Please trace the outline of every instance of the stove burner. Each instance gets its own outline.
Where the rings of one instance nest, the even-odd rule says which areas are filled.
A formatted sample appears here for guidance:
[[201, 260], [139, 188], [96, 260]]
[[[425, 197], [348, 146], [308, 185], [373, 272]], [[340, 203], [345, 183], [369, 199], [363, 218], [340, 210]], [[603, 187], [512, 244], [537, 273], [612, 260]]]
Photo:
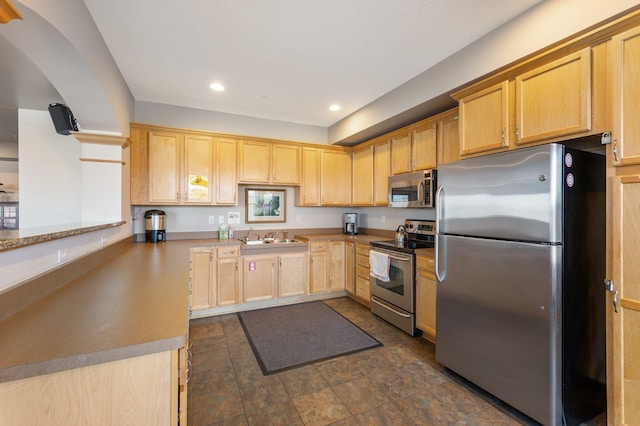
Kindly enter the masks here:
[[430, 248], [434, 248], [434, 242], [432, 241], [418, 240], [410, 239], [402, 243], [398, 243], [393, 240], [385, 241], [379, 241], [371, 242], [372, 246], [396, 250], [408, 253], [413, 253], [415, 249]]

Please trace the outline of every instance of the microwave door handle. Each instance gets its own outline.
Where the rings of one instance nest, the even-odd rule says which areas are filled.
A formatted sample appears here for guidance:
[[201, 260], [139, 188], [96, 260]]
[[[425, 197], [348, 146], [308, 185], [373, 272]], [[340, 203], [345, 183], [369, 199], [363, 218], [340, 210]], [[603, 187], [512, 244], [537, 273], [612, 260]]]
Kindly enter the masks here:
[[420, 181], [418, 185], [418, 189], [417, 200], [419, 205], [423, 205], [424, 203], [424, 186], [426, 179], [424, 179]]

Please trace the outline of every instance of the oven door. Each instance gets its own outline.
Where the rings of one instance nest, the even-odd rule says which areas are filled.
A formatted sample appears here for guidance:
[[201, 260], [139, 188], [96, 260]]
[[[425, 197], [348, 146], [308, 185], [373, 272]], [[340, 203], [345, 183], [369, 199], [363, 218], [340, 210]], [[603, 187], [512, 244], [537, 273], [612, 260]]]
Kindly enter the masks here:
[[413, 314], [415, 310], [414, 289], [414, 255], [412, 254], [372, 247], [371, 250], [387, 254], [389, 257], [389, 282], [385, 282], [372, 276], [370, 281], [371, 295], [383, 300], [409, 313]]

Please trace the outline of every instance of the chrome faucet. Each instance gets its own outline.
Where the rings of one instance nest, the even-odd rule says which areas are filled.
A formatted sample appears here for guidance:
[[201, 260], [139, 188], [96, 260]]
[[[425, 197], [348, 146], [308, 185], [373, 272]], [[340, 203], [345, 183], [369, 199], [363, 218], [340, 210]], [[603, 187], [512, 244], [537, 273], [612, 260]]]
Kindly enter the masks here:
[[253, 227], [250, 227], [248, 233], [247, 231], [247, 235], [245, 237], [245, 241], [249, 241], [250, 239], [250, 235], [252, 231], [253, 233]]

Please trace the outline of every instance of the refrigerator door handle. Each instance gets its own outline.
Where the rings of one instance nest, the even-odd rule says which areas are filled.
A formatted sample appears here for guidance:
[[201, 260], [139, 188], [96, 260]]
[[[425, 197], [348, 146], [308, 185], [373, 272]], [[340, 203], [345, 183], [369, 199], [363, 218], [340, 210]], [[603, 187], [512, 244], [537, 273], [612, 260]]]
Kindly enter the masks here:
[[[438, 283], [442, 283], [446, 276], [446, 268], [444, 268], [444, 271], [441, 271], [440, 265], [440, 261], [441, 257], [446, 265], [446, 258], [444, 255], [445, 250], [444, 249], [444, 243], [440, 244], [442, 239], [439, 234], [436, 234], [435, 239], [435, 262], [434, 269], [435, 275]], [[442, 257], [440, 253], [442, 249]]]
[[443, 219], [442, 216], [442, 194], [444, 192], [444, 188], [443, 185], [439, 185], [436, 191], [435, 197], [436, 207], [436, 225], [435, 234], [439, 234], [440, 221]]
[[442, 194], [444, 191], [443, 185], [439, 185], [437, 189], [435, 197], [436, 205], [436, 227], [435, 234], [436, 232], [435, 243], [435, 275], [438, 282], [442, 282], [446, 276], [446, 272], [443, 274], [440, 273], [440, 256], [441, 248], [440, 241], [439, 235], [440, 229], [440, 222], [443, 218], [442, 216], [443, 208], [441, 200], [442, 200]]

